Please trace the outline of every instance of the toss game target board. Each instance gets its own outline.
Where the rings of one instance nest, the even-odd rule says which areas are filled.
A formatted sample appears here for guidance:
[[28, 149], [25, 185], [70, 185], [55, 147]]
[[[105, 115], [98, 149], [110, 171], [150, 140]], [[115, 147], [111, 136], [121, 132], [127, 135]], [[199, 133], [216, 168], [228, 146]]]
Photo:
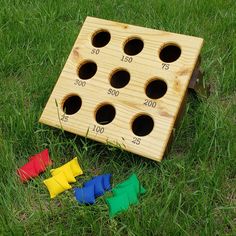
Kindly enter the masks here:
[[161, 161], [165, 152], [177, 120], [183, 107], [189, 83], [198, 60], [204, 39], [195, 37], [151, 29], [91, 17], [87, 17], [82, 27], [63, 69], [40, 118], [39, 122], [58, 128], [104, 143], [117, 145], [126, 150], [157, 161]]

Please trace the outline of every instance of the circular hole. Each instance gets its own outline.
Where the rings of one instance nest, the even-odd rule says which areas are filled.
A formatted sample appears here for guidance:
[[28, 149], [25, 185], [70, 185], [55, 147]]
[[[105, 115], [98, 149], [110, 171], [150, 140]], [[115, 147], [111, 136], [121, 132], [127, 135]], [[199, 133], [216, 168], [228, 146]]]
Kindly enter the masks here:
[[78, 72], [78, 74], [79, 78], [85, 80], [89, 79], [94, 76], [97, 70], [97, 66], [96, 63], [95, 63], [91, 61], [88, 61], [84, 63], [79, 67]]
[[97, 123], [102, 124], [100, 125], [105, 125], [111, 123], [114, 118], [116, 113], [115, 109], [112, 105], [108, 104], [107, 104], [100, 106], [96, 112], [96, 119]]
[[159, 57], [160, 55], [160, 59], [164, 62], [167, 62], [168, 63], [176, 61], [180, 56], [181, 54], [181, 49], [176, 45], [168, 45], [162, 48]]
[[132, 124], [132, 130], [135, 135], [140, 136], [145, 136], [149, 134], [153, 129], [154, 125], [154, 122], [152, 118], [148, 115], [139, 115], [139, 116], [135, 118]]
[[156, 79], [158, 80], [154, 80], [149, 83], [148, 84], [146, 88], [146, 92], [145, 90], [147, 96], [152, 99], [157, 99], [163, 97], [167, 91], [167, 86], [166, 82], [165, 82], [162, 80]]
[[71, 96], [67, 98], [66, 99], [63, 105], [63, 110], [65, 114], [70, 115], [74, 114], [80, 110], [82, 103], [82, 101], [80, 97], [76, 95], [72, 95], [74, 96]]
[[116, 70], [111, 76], [110, 83], [112, 87], [117, 88], [122, 88], [126, 86], [129, 82], [130, 80], [130, 76], [129, 72], [123, 69], [118, 69], [120, 70]]
[[136, 55], [141, 52], [144, 46], [144, 44], [142, 40], [138, 38], [134, 38], [129, 40], [125, 43], [124, 50], [124, 51], [126, 54], [131, 56]]
[[98, 47], [98, 48], [106, 46], [109, 42], [111, 38], [111, 36], [109, 32], [104, 30], [98, 32], [96, 32], [93, 37], [92, 40], [92, 44], [94, 47]]

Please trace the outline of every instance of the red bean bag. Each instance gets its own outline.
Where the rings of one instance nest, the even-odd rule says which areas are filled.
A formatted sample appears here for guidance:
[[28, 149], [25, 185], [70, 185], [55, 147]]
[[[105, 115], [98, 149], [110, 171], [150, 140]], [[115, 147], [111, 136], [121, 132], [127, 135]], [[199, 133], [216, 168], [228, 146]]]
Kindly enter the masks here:
[[32, 178], [34, 178], [40, 174], [41, 173], [45, 171], [47, 166], [51, 165], [52, 163], [51, 158], [50, 160], [48, 149], [46, 149], [41, 152], [30, 157], [28, 162], [20, 168], [17, 170], [17, 174], [18, 174], [22, 182], [26, 182]]

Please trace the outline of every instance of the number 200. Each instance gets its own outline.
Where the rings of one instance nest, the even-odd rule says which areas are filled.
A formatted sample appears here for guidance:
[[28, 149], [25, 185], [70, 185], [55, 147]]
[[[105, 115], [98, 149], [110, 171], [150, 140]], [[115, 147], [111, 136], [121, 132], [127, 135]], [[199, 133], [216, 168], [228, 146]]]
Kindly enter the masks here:
[[156, 102], [148, 99], [145, 99], [144, 105], [154, 108], [156, 107]]

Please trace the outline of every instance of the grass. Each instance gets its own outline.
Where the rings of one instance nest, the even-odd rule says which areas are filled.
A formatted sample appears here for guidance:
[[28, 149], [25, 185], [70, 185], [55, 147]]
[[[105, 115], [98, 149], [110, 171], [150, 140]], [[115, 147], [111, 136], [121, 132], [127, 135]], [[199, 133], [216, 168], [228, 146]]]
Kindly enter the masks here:
[[[0, 235], [153, 235], [236, 235], [236, 229], [236, 171], [235, 127], [236, 102], [236, 59], [236, 5], [234, 0], [188, 1], [126, 1], [110, 0], [98, 1], [66, 1], [2, 0], [0, 12], [0, 89], [1, 93], [0, 116]], [[87, 15], [154, 28], [202, 37], [206, 40], [202, 53], [202, 68], [205, 73], [204, 83], [211, 86], [211, 95], [207, 98], [197, 99], [189, 95], [186, 112], [174, 139], [171, 150], [162, 163], [158, 163], [73, 135], [39, 124], [38, 120], [84, 20]], [[50, 176], [49, 171], [25, 185], [20, 184], [15, 173], [17, 168], [26, 162], [27, 157], [47, 147], [57, 167], [77, 155], [86, 174], [76, 183], [77, 187], [85, 180], [96, 174], [113, 172], [115, 184], [123, 180], [133, 172], [137, 173], [141, 182], [149, 192], [139, 200], [141, 204], [131, 207], [127, 212], [109, 220], [108, 210], [103, 197], [97, 199], [96, 205], [88, 207], [77, 205], [71, 190], [50, 201], [48, 193], [41, 181]]]

